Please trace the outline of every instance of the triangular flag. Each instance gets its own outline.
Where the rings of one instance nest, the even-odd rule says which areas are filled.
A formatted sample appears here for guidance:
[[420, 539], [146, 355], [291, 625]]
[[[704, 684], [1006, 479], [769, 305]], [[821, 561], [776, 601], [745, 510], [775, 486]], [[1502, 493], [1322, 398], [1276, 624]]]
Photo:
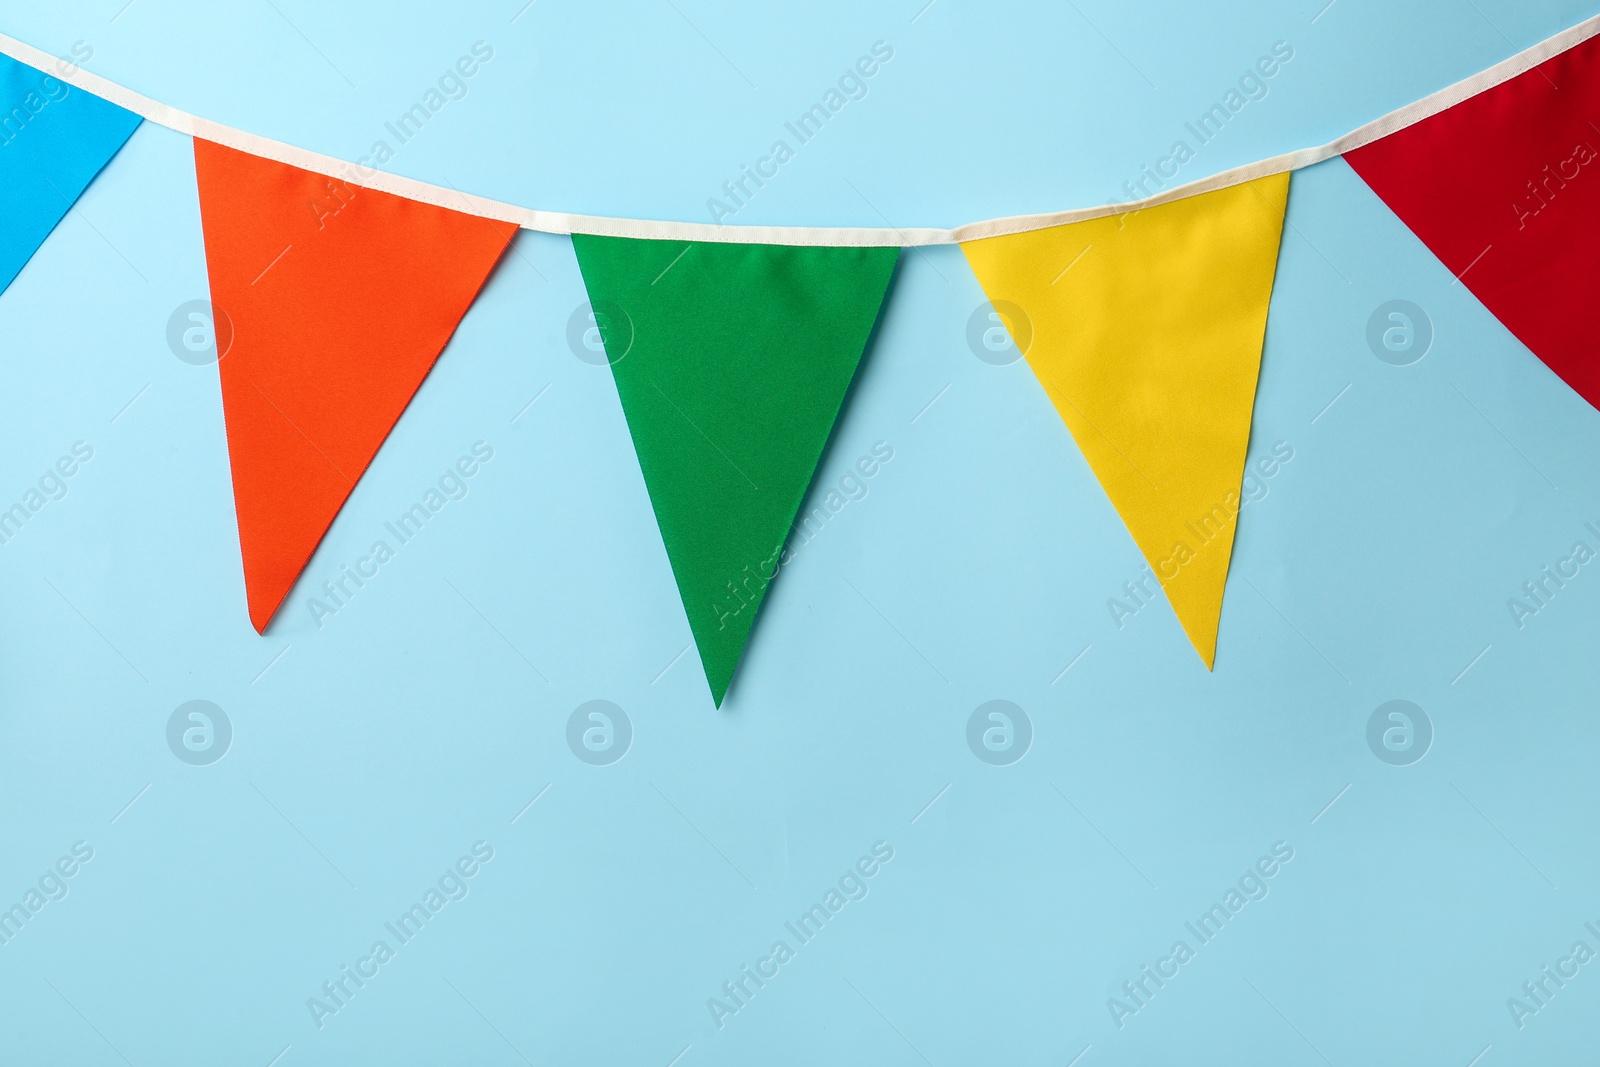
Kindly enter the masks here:
[[1600, 333], [1600, 301], [1594, 297], [1600, 270], [1600, 37], [1592, 38], [1495, 87], [1345, 155], [1350, 166], [1493, 315], [1590, 404], [1600, 408], [1600, 363], [1595, 339]]
[[194, 140], [201, 215], [213, 307], [232, 325], [232, 343], [219, 363], [223, 404], [250, 618], [257, 631], [263, 631], [359, 479], [438, 357], [516, 231], [515, 226], [375, 191], [198, 139]]
[[574, 235], [574, 245], [647, 488], [712, 694], [720, 707], [768, 585], [783, 562], [780, 555], [877, 319], [899, 252], [894, 248], [844, 248], [684, 242]]
[[1137, 211], [1020, 234], [978, 240], [961, 246], [992, 304], [1010, 303], [1032, 323], [1025, 356], [1165, 590], [1183, 628], [1208, 668], [1213, 665], [1222, 598], [1231, 555], [1264, 335], [1287, 196], [1287, 173]]
[[115, 155], [141, 122], [139, 116], [0, 53], [0, 292], [4, 291], [107, 162]]

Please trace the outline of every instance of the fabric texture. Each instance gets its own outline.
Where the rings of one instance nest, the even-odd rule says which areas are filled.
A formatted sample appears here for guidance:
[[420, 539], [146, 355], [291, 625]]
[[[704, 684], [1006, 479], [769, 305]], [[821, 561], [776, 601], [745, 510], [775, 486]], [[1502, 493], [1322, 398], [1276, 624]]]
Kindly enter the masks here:
[[1209, 669], [1213, 665], [1223, 594], [1231, 557], [1266, 322], [1287, 198], [1287, 173], [1140, 211], [1041, 231], [969, 242], [962, 249], [992, 304], [1012, 308], [1012, 334], [1162, 586], [1191, 642]]
[[713, 697], [721, 706], [766, 590], [784, 562], [783, 547], [865, 350], [894, 270], [898, 249], [705, 244], [574, 235], [574, 245], [652, 504]]
[[1352, 168], [1495, 317], [1589, 403], [1600, 408], [1600, 365], [1595, 339], [1600, 330], [1600, 304], [1593, 291], [1600, 272], [1600, 92], [1600, 38], [1591, 38], [1513, 79], [1345, 156]]
[[95, 177], [135, 131], [142, 120], [134, 114], [9, 57], [0, 54], [0, 293], [6, 289]]
[[195, 153], [204, 240], [215, 317], [231, 324], [232, 342], [218, 364], [250, 619], [262, 633], [466, 312], [517, 229], [505, 224], [373, 191], [197, 139]]

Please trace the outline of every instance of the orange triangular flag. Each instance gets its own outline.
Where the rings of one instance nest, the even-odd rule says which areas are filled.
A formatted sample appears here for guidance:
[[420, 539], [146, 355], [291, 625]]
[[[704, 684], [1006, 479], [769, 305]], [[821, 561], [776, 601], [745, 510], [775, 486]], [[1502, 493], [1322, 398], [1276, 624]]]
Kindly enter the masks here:
[[263, 632], [343, 504], [434, 363], [516, 231], [514, 226], [372, 190], [198, 139], [194, 142], [201, 214], [212, 301], [219, 328], [225, 315], [233, 337], [218, 366], [250, 618], [258, 632]]

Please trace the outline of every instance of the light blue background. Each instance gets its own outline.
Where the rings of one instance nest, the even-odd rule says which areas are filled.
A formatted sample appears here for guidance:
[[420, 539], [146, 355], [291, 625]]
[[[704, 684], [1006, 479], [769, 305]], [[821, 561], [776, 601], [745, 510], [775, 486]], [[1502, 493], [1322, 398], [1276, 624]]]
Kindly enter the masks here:
[[[1164, 603], [1115, 626], [1105, 605], [1143, 561], [1027, 367], [981, 363], [964, 333], [982, 294], [955, 248], [905, 253], [881, 329], [818, 477], [832, 484], [880, 439], [896, 456], [776, 582], [725, 708], [710, 702], [608, 372], [573, 357], [564, 327], [585, 296], [567, 239], [525, 233], [491, 280], [264, 638], [247, 624], [215, 368], [181, 363], [164, 341], [168, 315], [207, 289], [189, 140], [146, 123], [0, 299], [0, 506], [9, 506], [79, 439], [95, 456], [0, 554], [0, 905], [11, 903], [79, 839], [95, 856], [0, 953], [0, 1062], [21, 1064], [668, 1063], [1098, 1064], [1577, 1064], [1600, 1039], [1600, 964], [1590, 965], [1519, 1031], [1505, 1003], [1600, 921], [1595, 701], [1600, 579], [1590, 566], [1519, 632], [1505, 602], [1600, 521], [1600, 417], [1509, 336], [1339, 160], [1294, 177], [1256, 411], [1252, 454], [1286, 441], [1295, 453], [1241, 520], [1214, 673], [1205, 672]], [[762, 6], [691, 0], [445, 4], [84, 0], [10, 7], [0, 29], [60, 55], [87, 42], [93, 71], [191, 112], [341, 157], [356, 158], [477, 39], [496, 55], [390, 168], [500, 199], [566, 211], [689, 219], [879, 38], [895, 59], [735, 219], [744, 223], [937, 225], [1107, 201], [1280, 39], [1296, 57], [1186, 170], [1186, 179], [1326, 139], [1468, 75], [1600, 10], [1592, 2], [1278, 3], [983, 5], [964, 0]], [[496, 451], [470, 488], [320, 630], [304, 602], [478, 439]], [[1269, 888], [1119, 1031], [1105, 1004], [1279, 840], [1296, 850]], [[305, 1004], [478, 839], [496, 857], [320, 1031]], [[880, 839], [895, 859], [721, 1031], [705, 1006]], [[1368, 715], [1393, 697], [1417, 701], [1437, 729], [1429, 755], [1409, 768], [1380, 763], [1364, 740]], [[608, 768], [580, 763], [564, 742], [572, 709], [596, 697], [618, 702], [635, 724], [632, 751]], [[223, 706], [236, 731], [227, 757], [206, 768], [179, 763], [164, 740], [172, 709], [197, 697]], [[992, 768], [966, 748], [967, 716], [996, 696], [1026, 709], [1036, 737], [1021, 763]], [[1394, 368], [1367, 349], [1367, 317], [1395, 297], [1422, 305], [1437, 334], [1422, 362]]]

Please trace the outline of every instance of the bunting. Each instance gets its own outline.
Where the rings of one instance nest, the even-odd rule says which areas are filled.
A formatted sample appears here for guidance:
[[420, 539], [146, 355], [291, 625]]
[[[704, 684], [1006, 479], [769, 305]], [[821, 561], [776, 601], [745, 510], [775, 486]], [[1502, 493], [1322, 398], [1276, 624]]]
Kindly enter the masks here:
[[97, 175], [134, 132], [142, 120], [137, 115], [5, 55], [0, 55], [0, 292], [4, 291]]
[[1587, 345], [1600, 320], [1588, 290], [1600, 267], [1600, 16], [1596, 16], [1468, 79], [1328, 143], [1162, 190], [1144, 201], [968, 224], [954, 229], [741, 227], [572, 215], [506, 204], [332, 159], [189, 116], [0, 35], [0, 293], [144, 118], [193, 136], [205, 256], [216, 317], [232, 326], [219, 374], [249, 619], [263, 632], [521, 226], [570, 235], [664, 547], [714, 701], [723, 704], [807, 493], [881, 313], [902, 246], [958, 243], [991, 303], [1005, 308], [1029, 365], [1163, 589], [1205, 667], [1213, 668], [1291, 171], [1339, 155], [1507, 328], [1590, 403], [1600, 407], [1600, 364]]
[[783, 548], [873, 329], [898, 256], [898, 249], [686, 243], [574, 235], [573, 242], [592, 305], [608, 319], [602, 336], [648, 492], [714, 700], [720, 707], [761, 604], [784, 559]]
[[1595, 279], [1600, 276], [1600, 106], [1600, 38], [1591, 38], [1516, 77], [1346, 155], [1349, 164], [1387, 205], [1502, 324], [1590, 404], [1600, 408], [1600, 363], [1595, 340], [1600, 333], [1600, 302], [1594, 298]]
[[992, 303], [1007, 301], [1021, 308], [1033, 327], [1025, 356], [1162, 586], [1192, 644], [1209, 669], [1213, 664], [1224, 587], [1230, 563], [1264, 333], [1287, 195], [1288, 175], [1280, 174], [1148, 209], [1086, 222], [962, 244], [963, 251]]
[[258, 633], [265, 629], [371, 460], [433, 365], [516, 230], [511, 225], [392, 196], [197, 139], [194, 152], [212, 303], [233, 325], [233, 343], [218, 365], [249, 614]]

